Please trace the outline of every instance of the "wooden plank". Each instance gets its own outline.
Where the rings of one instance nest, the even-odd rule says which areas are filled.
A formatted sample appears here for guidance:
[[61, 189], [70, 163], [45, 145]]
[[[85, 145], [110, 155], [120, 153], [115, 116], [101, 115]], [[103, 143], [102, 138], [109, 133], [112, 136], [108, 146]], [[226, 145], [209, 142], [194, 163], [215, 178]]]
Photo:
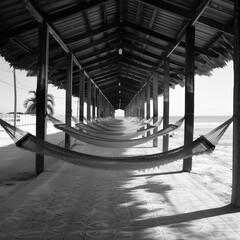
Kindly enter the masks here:
[[[66, 79], [66, 106], [65, 121], [67, 126], [71, 126], [72, 108], [72, 75], [73, 61], [72, 54], [69, 52], [67, 55], [67, 59], [66, 66], [67, 64]], [[68, 150], [70, 147], [70, 137], [66, 132], [65, 134], [65, 146]]]
[[91, 116], [91, 79], [89, 78], [87, 78], [87, 119], [90, 120]]
[[[166, 58], [164, 62], [164, 87], [163, 98], [164, 102], [163, 107], [163, 128], [166, 128], [169, 124], [169, 89], [170, 71], [170, 59], [168, 58]], [[169, 145], [169, 134], [163, 136], [163, 152], [168, 151]]]
[[[195, 44], [195, 27], [190, 25], [187, 29], [186, 36], [186, 59], [185, 64], [186, 62], [185, 87], [185, 119], [184, 140], [184, 145], [186, 145], [192, 142], [193, 141], [194, 119], [194, 60], [195, 56], [194, 52]], [[192, 168], [192, 157], [190, 157], [183, 160], [183, 171], [190, 172]]]
[[[47, 24], [44, 22], [41, 24], [39, 24], [38, 41], [39, 41], [38, 46], [38, 63], [39, 69], [37, 77], [36, 103], [36, 137], [40, 139], [45, 140], [46, 136], [46, 121], [47, 105], [47, 101], [48, 67], [49, 44], [49, 33]], [[35, 165], [36, 174], [39, 174], [44, 171], [44, 155], [36, 154], [36, 167]]]
[[96, 87], [97, 86], [93, 85], [93, 89], [92, 96], [93, 94], [92, 98], [93, 102], [92, 100], [92, 118], [95, 119], [96, 115]]
[[145, 114], [145, 108], [144, 110], [145, 104], [145, 97], [146, 99], [145, 94], [145, 89], [144, 87], [141, 91], [140, 98], [140, 117], [143, 118], [144, 118]]
[[240, 71], [239, 67], [240, 61], [240, 2], [237, 0], [235, 0], [234, 23], [235, 23], [234, 30], [235, 31], [234, 38], [234, 93], [233, 102], [234, 100], [233, 109], [233, 156], [232, 179], [232, 191], [231, 202], [234, 207], [240, 207], [240, 180], [239, 182], [240, 176], [240, 121]]
[[100, 94], [99, 89], [96, 89], [96, 97], [97, 103], [96, 101], [97, 109], [97, 118], [101, 117], [100, 116]]
[[79, 77], [79, 98], [80, 102], [79, 107], [79, 121], [82, 122], [83, 122], [84, 118], [84, 102], [85, 98], [84, 94], [85, 86], [85, 78], [84, 71], [82, 70], [80, 70]]
[[[153, 75], [153, 82], [152, 86], [153, 90], [153, 123], [157, 122], [158, 120], [158, 76], [155, 72]], [[158, 138], [157, 138], [153, 140], [153, 147], [158, 147]], [[155, 129], [154, 132], [155, 134], [157, 131], [157, 129]]]
[[[150, 102], [151, 86], [151, 82], [150, 80], [146, 86], [146, 118], [149, 119], [150, 119]], [[148, 137], [150, 134], [150, 132], [148, 132], [147, 135]], [[148, 124], [148, 129], [150, 126], [150, 124]]]

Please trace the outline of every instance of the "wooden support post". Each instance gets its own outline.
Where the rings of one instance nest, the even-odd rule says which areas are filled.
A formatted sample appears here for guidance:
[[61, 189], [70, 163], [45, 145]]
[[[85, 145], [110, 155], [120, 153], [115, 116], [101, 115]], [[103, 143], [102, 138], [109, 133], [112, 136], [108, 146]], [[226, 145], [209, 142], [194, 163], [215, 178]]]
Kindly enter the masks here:
[[97, 105], [97, 118], [101, 117], [100, 116], [100, 93], [99, 89], [96, 89], [96, 93]]
[[[185, 56], [186, 54], [185, 67], [186, 70], [185, 75], [185, 119], [184, 140], [184, 145], [191, 143], [193, 141], [194, 119], [194, 71], [195, 49], [195, 27], [190, 25], [187, 29], [186, 36], [186, 51]], [[192, 168], [192, 157], [190, 157], [183, 160], [183, 171], [190, 172]]]
[[79, 75], [79, 98], [80, 102], [79, 107], [79, 121], [82, 122], [84, 121], [84, 103], [85, 95], [84, 97], [85, 91], [84, 92], [85, 88], [85, 77], [84, 72], [81, 68]]
[[90, 120], [91, 118], [91, 79], [89, 78], [87, 78], [87, 119]]
[[[168, 58], [166, 58], [164, 64], [164, 91], [163, 96], [164, 100], [163, 113], [163, 128], [166, 128], [169, 124], [169, 82], [170, 74], [169, 76], [170, 66], [170, 59]], [[169, 134], [163, 136], [163, 152], [168, 151], [169, 145]]]
[[[153, 89], [153, 123], [157, 122], [158, 120], [158, 76], [159, 75], [155, 74], [153, 76], [153, 87], [152, 85]], [[158, 138], [155, 138], [153, 141], [153, 147], [158, 147]], [[157, 132], [157, 128], [156, 130], [155, 128], [154, 133]]]
[[137, 93], [137, 99], [136, 97], [137, 103], [136, 101], [137, 107], [137, 116], [140, 120], [141, 119], [140, 108], [140, 92]]
[[100, 108], [100, 117], [103, 118], [103, 97], [101, 93], [100, 94], [100, 100], [99, 98], [100, 102], [99, 100]]
[[[149, 81], [146, 87], [146, 118], [149, 119], [150, 119], [150, 102], [151, 86], [151, 81]], [[147, 135], [148, 137], [150, 134], [150, 132], [148, 132]], [[150, 124], [147, 125], [149, 129], [150, 125]]]
[[[73, 54], [69, 53], [67, 55], [67, 65], [66, 63], [67, 68], [66, 75], [67, 75], [66, 82], [66, 108], [65, 121], [67, 126], [71, 126], [72, 108], [72, 81], [73, 63], [72, 55]], [[69, 136], [66, 132], [65, 135], [65, 147], [68, 149], [70, 149], [70, 134]]]
[[232, 191], [231, 204], [235, 207], [240, 208], [240, 146], [240, 91], [240, 4], [239, 0], [235, 0], [234, 21], [234, 92], [233, 117], [233, 155], [232, 178]]
[[96, 115], [96, 87], [93, 83], [93, 92], [92, 96], [93, 94], [92, 98], [93, 102], [92, 100], [92, 118], [95, 119]]
[[[38, 51], [38, 68], [39, 66], [37, 78], [36, 101], [36, 137], [40, 139], [45, 140], [46, 136], [46, 121], [47, 105], [47, 101], [48, 67], [49, 44], [49, 33], [47, 24], [44, 22], [39, 25], [38, 42], [39, 40]], [[36, 174], [39, 174], [45, 170], [44, 163], [44, 155], [36, 154], [36, 164], [35, 166]]]
[[141, 118], [144, 118], [145, 116], [145, 97], [146, 99], [145, 93], [145, 89], [144, 87], [141, 91]]
[[[145, 88], [143, 88], [140, 93], [140, 116], [142, 120], [145, 116], [144, 105], [145, 107]], [[145, 127], [142, 127], [141, 130], [145, 129]], [[144, 138], [144, 133], [143, 136]]]

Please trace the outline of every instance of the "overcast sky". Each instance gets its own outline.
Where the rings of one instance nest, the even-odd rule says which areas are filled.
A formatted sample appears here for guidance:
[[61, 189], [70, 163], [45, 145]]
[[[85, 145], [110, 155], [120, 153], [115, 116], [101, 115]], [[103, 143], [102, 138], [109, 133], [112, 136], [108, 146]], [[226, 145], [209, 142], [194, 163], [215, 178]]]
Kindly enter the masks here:
[[[195, 115], [213, 116], [216, 115], [231, 116], [233, 109], [233, 66], [232, 62], [229, 62], [227, 67], [220, 69], [215, 69], [212, 73], [212, 77], [198, 76], [195, 77]], [[1, 98], [0, 105], [0, 113], [6, 113], [14, 110], [14, 92], [13, 83], [14, 85], [12, 68], [5, 62], [3, 58], [0, 58], [0, 94]], [[23, 105], [24, 100], [29, 97], [28, 91], [32, 90], [36, 90], [36, 77], [26, 77], [26, 72], [17, 70], [17, 111], [21, 112], [25, 112]], [[170, 89], [170, 116], [184, 116], [184, 94], [185, 88], [176, 85], [175, 89]], [[65, 90], [60, 90], [50, 85], [48, 86], [48, 92], [54, 95], [56, 104], [55, 109], [55, 115], [64, 115], [65, 111]], [[159, 96], [159, 116], [162, 116], [163, 110], [163, 98]], [[77, 98], [73, 98], [72, 105], [73, 103], [73, 115], [76, 115], [78, 105], [77, 104]]]

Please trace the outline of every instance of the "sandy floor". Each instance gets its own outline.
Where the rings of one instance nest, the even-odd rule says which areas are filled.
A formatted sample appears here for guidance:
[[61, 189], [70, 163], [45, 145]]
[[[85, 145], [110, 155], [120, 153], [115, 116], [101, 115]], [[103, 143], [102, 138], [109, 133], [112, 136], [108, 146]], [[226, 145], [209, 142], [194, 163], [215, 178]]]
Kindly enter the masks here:
[[[88, 240], [98, 239], [111, 240], [117, 239], [146, 240], [162, 239], [167, 240], [200, 240], [204, 239], [213, 240], [240, 239], [240, 212], [229, 205], [231, 192], [231, 129], [224, 137], [212, 155], [203, 155], [193, 158], [193, 169], [191, 174], [182, 172], [182, 160], [162, 166], [158, 169], [151, 169], [144, 171], [122, 171], [116, 172], [84, 168], [60, 161], [50, 157], [45, 158], [46, 171], [37, 177], [35, 175], [35, 154], [16, 147], [4, 132], [0, 132], [0, 202], [0, 239], [15, 239]], [[159, 137], [159, 149], [151, 147], [151, 142], [142, 148], [140, 146], [130, 149], [117, 150], [93, 147], [76, 141], [74, 149], [100, 155], [122, 155], [143, 154], [147, 152], [161, 151], [162, 142]], [[56, 144], [61, 143], [64, 135], [49, 124], [47, 140]], [[170, 139], [170, 148], [182, 146], [183, 130], [178, 129]], [[25, 126], [21, 128], [34, 134], [34, 126]], [[196, 132], [196, 136], [208, 130], [202, 127]]]
[[[225, 134], [213, 153], [209, 155], [203, 155], [193, 158], [193, 169], [191, 173], [198, 182], [209, 189], [211, 191], [223, 202], [227, 204], [230, 203], [231, 193], [231, 157], [232, 159], [231, 136], [231, 127]], [[19, 149], [15, 145], [5, 132], [1, 131], [0, 134], [0, 154], [1, 158], [0, 163], [0, 199], [5, 198], [10, 194], [20, 187], [23, 186], [36, 177], [35, 174], [35, 154]], [[53, 127], [49, 122], [47, 131], [48, 135], [47, 140], [54, 143], [60, 144], [64, 136], [65, 135]], [[183, 127], [182, 127], [170, 136], [170, 148], [174, 148], [182, 145], [183, 133]], [[113, 150], [95, 147], [95, 151], [98, 153], [100, 152], [104, 155], [110, 156], [115, 154], [126, 155], [130, 155], [136, 151], [136, 147], [131, 153], [131, 149], [126, 149], [120, 153], [118, 149]], [[79, 142], [76, 142], [76, 149], [85, 152], [92, 151], [93, 148]], [[197, 129], [196, 137], [200, 134], [208, 131], [212, 126], [200, 125]], [[57, 160], [46, 156], [45, 166], [47, 171]], [[20, 128], [29, 132], [35, 134], [35, 125], [28, 125], [26, 126], [21, 126]], [[162, 141], [159, 137], [159, 148], [161, 152]], [[182, 161], [177, 162], [177, 164], [181, 170]], [[144, 154], [144, 150], [142, 153], [140, 146], [139, 148], [138, 154]], [[151, 151], [157, 151], [155, 148]]]

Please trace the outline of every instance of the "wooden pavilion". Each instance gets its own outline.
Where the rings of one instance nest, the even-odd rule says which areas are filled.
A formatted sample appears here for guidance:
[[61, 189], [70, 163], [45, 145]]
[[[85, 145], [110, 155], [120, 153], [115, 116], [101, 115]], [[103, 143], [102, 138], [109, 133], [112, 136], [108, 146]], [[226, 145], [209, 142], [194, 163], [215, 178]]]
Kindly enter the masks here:
[[[84, 103], [87, 102], [87, 118], [114, 116], [114, 111], [119, 108], [125, 110], [125, 116], [152, 117], [157, 121], [158, 115], [157, 96], [163, 94], [164, 98], [164, 126], [169, 124], [169, 88], [176, 85], [185, 86], [185, 129], [184, 144], [193, 141], [194, 113], [194, 74], [209, 75], [214, 68], [223, 67], [230, 60], [234, 60], [233, 156], [233, 183], [232, 204], [240, 208], [240, 84], [240, 2], [236, 0], [86, 0], [52, 0], [48, 1], [40, 0], [1, 0], [0, 5], [0, 54], [14, 67], [28, 71], [30, 75], [37, 75], [37, 113], [36, 136], [45, 140], [46, 130], [46, 99], [48, 83], [66, 90], [66, 124], [71, 126], [71, 97], [75, 96], [80, 98], [79, 121], [83, 121]], [[44, 156], [36, 154], [36, 171], [39, 175], [44, 170]], [[186, 158], [183, 163], [183, 170], [190, 172], [192, 167], [192, 158]], [[168, 151], [168, 135], [163, 140], [163, 150]], [[153, 116], [150, 116], [150, 99], [153, 99]], [[66, 134], [66, 148], [69, 143], [69, 136]], [[152, 144], [157, 145], [157, 140]]]

